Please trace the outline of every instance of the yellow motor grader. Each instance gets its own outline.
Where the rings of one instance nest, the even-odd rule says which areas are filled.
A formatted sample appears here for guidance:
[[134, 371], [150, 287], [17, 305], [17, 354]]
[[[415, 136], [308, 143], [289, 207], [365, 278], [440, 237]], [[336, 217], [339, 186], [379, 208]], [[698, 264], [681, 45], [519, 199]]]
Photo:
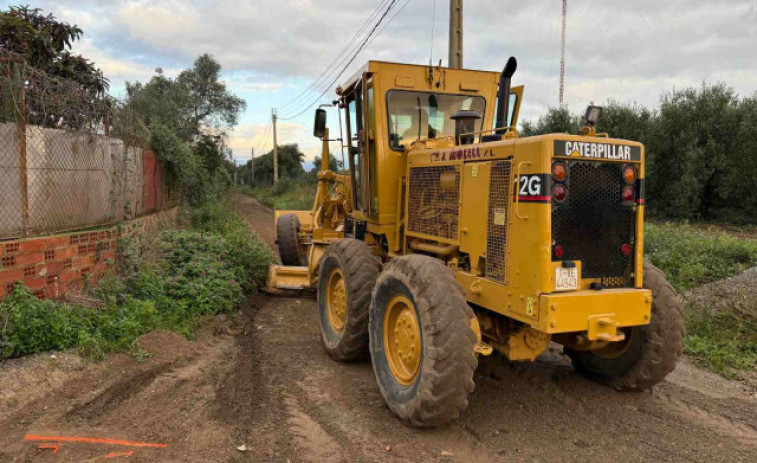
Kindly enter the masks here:
[[533, 361], [553, 342], [562, 345], [579, 373], [620, 390], [643, 390], [662, 380], [673, 368], [682, 351], [683, 328], [678, 298], [660, 270], [643, 260], [645, 149], [639, 142], [616, 139], [595, 131], [601, 107], [589, 106], [580, 136], [561, 133], [519, 138], [516, 128], [524, 87], [510, 87], [517, 64], [512, 57], [501, 73], [371, 61], [345, 85], [337, 88], [341, 143], [347, 155], [345, 172], [329, 171], [329, 135], [324, 108], [316, 109], [314, 135], [324, 142], [316, 201], [311, 211], [276, 211], [276, 232], [282, 265], [272, 266], [268, 286], [274, 289], [317, 288], [317, 304], [323, 343], [328, 354], [338, 361], [353, 361], [370, 356], [380, 390], [390, 409], [404, 422], [419, 427], [435, 426], [456, 418], [467, 405], [478, 357], [497, 351], [512, 361]]

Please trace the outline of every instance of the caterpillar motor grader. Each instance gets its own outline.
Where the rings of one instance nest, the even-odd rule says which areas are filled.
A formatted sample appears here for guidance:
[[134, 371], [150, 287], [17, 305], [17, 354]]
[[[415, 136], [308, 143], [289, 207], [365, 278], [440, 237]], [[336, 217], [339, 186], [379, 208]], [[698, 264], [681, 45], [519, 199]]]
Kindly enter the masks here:
[[[371, 357], [379, 389], [390, 409], [403, 421], [417, 427], [436, 426], [456, 418], [467, 405], [478, 357], [497, 351], [511, 361], [534, 361], [552, 342], [561, 344], [580, 374], [620, 390], [643, 390], [662, 380], [673, 368], [682, 351], [683, 329], [678, 298], [660, 270], [643, 261], [645, 149], [640, 143], [613, 138], [595, 131], [601, 107], [589, 106], [580, 135], [552, 134], [519, 138], [516, 128], [524, 87], [510, 87], [517, 61], [511, 57], [502, 73], [369, 61], [358, 74], [337, 89], [341, 135], [330, 141], [325, 109], [316, 109], [314, 135], [324, 141], [316, 199], [311, 211], [276, 211], [276, 233], [282, 264], [271, 267], [268, 286], [274, 289], [317, 288], [318, 315], [325, 351], [338, 362]], [[329, 142], [338, 139], [348, 154], [344, 172], [329, 171]]]

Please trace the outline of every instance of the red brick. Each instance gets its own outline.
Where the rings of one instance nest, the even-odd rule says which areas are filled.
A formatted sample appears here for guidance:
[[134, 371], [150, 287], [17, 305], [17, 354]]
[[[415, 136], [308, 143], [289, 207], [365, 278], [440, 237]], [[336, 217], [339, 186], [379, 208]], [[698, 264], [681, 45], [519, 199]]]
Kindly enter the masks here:
[[58, 236], [46, 238], [45, 243], [46, 249], [53, 249], [61, 247], [70, 245], [70, 236], [65, 235], [63, 236]]
[[60, 295], [58, 290], [59, 288], [57, 284], [50, 284], [46, 286], [46, 290], [48, 297], [52, 298], [56, 298]]
[[61, 261], [52, 261], [54, 262], [49, 262], [44, 265], [44, 268], [48, 269], [47, 270], [47, 274], [54, 274], [59, 272], [64, 269], [63, 268], [63, 262]]
[[64, 259], [71, 258], [77, 255], [77, 246], [67, 246], [60, 248], [56, 249], [56, 259]]
[[77, 281], [80, 277], [78, 270], [68, 270], [63, 272], [59, 276], [59, 283], [62, 284]]
[[20, 253], [28, 253], [42, 251], [45, 249], [45, 239], [33, 239], [31, 240], [22, 241], [18, 244], [20, 244]]
[[108, 251], [103, 251], [101, 254], [101, 259], [104, 260], [115, 260], [116, 255], [115, 251], [111, 250], [106, 250]]
[[44, 252], [36, 252], [29, 254], [23, 254], [16, 257], [16, 266], [23, 266], [41, 263], [44, 262]]
[[0, 283], [8, 283], [17, 281], [23, 279], [23, 269], [19, 268], [10, 268], [12, 269], [0, 270]]
[[24, 284], [33, 291], [37, 291], [46, 287], [46, 279], [43, 277], [32, 277], [24, 279]]
[[81, 256], [73, 258], [73, 268], [79, 268], [88, 267], [94, 265], [95, 261], [94, 255], [87, 255], [85, 256]]

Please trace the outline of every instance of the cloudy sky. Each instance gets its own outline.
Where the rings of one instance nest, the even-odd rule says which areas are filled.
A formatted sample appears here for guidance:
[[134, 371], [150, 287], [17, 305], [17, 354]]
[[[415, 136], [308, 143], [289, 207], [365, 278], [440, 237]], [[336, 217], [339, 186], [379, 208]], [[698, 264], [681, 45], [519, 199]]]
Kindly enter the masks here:
[[[171, 76], [190, 66], [197, 55], [211, 52], [224, 67], [224, 77], [231, 90], [247, 100], [247, 110], [229, 142], [237, 159], [249, 158], [253, 145], [258, 153], [271, 150], [271, 136], [266, 137], [271, 107], [282, 107], [281, 115], [294, 115], [321, 92], [311, 94], [302, 102], [292, 103], [323, 71], [383, 0], [39, 0], [23, 0], [83, 29], [86, 35], [73, 49], [96, 62], [111, 80], [114, 95], [122, 94], [124, 81], [147, 80], [158, 66]], [[580, 111], [589, 101], [602, 102], [608, 98], [654, 106], [663, 91], [702, 83], [724, 81], [743, 96], [757, 91], [757, 3], [753, 0], [569, 0], [567, 25], [566, 100], [571, 110]], [[521, 118], [532, 119], [558, 102], [561, 0], [468, 0], [464, 2], [464, 63], [466, 67], [499, 71], [510, 54], [517, 57], [520, 64], [513, 83], [526, 85]], [[427, 64], [431, 50], [434, 63], [447, 57], [448, 0], [398, 0], [377, 36], [357, 58], [345, 77], [369, 58]], [[279, 143], [299, 142], [309, 159], [318, 152], [318, 142], [311, 136], [312, 110], [280, 124]], [[323, 102], [334, 96], [330, 89]]]

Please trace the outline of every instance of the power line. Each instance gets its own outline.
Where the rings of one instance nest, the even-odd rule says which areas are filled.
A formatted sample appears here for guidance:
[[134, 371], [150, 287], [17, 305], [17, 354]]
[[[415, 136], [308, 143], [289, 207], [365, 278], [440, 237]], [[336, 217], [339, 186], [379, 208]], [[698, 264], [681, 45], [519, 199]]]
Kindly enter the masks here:
[[301, 99], [314, 91], [318, 91], [316, 88], [322, 80], [327, 79], [338, 67], [340, 59], [344, 60], [344, 56], [354, 45], [356, 40], [364, 31], [368, 25], [381, 10], [390, 0], [383, 0], [347, 42], [343, 48], [338, 52], [334, 58], [324, 69], [321, 73], [305, 90], [285, 104], [279, 107], [280, 110], [285, 110], [292, 107], [293, 103], [301, 102]]
[[391, 2], [361, 44], [353, 54], [350, 59], [324, 90], [313, 102], [308, 105], [300, 112], [292, 116], [278, 118], [281, 120], [288, 120], [296, 118], [303, 114], [319, 101], [331, 87], [335, 84], [337, 80], [353, 62], [356, 57], [363, 49], [396, 3], [396, 0], [391, 0]]
[[395, 13], [384, 25], [373, 38], [370, 39], [366, 46], [370, 46], [375, 39], [380, 36], [383, 32], [392, 22], [407, 6], [412, 0], [405, 0], [405, 2]]

